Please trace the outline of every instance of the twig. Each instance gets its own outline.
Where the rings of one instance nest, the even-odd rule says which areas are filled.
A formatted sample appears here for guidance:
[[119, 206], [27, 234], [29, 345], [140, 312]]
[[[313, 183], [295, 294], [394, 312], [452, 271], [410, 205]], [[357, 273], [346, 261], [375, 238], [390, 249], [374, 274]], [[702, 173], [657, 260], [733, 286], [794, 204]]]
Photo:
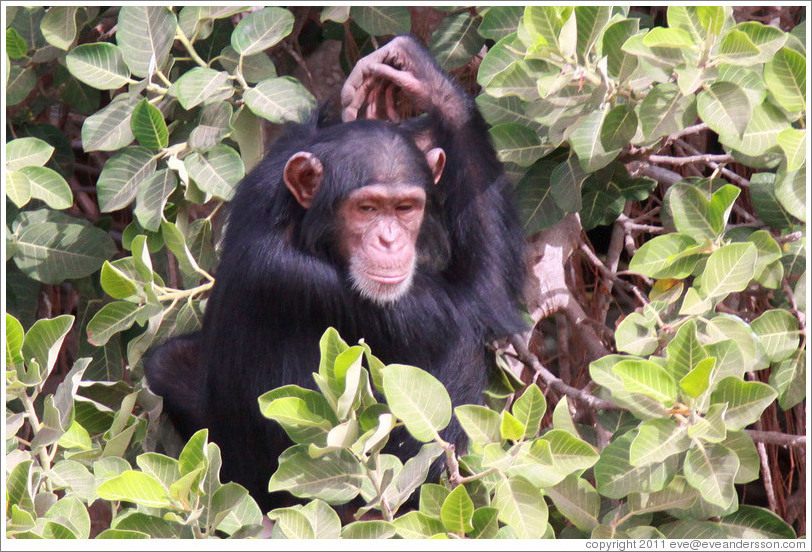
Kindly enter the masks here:
[[[748, 188], [750, 185], [750, 181], [730, 170], [719, 166], [719, 164], [713, 161], [708, 161], [707, 165], [715, 170], [720, 168], [720, 172], [731, 181], [743, 187]], [[690, 152], [695, 155], [703, 155], [699, 150], [689, 143], [682, 140], [678, 140], [675, 142]]]
[[512, 335], [509, 340], [516, 352], [516, 356], [520, 361], [533, 370], [538, 373], [547, 386], [552, 388], [560, 393], [579, 401], [595, 409], [612, 410], [617, 410], [621, 408], [613, 402], [591, 395], [580, 389], [570, 386], [547, 370], [534, 355], [530, 352], [521, 336], [517, 335]]
[[666, 143], [675, 141], [685, 136], [698, 133], [708, 129], [707, 123], [701, 123], [687, 127], [680, 131], [668, 137]]
[[755, 442], [786, 447], [805, 449], [807, 440], [805, 435], [791, 435], [773, 431], [751, 430], [745, 430]]
[[777, 505], [778, 506], [775, 494], [775, 490], [773, 484], [773, 479], [765, 445], [763, 442], [757, 442], [756, 446], [761, 463], [764, 487], [766, 492], [769, 508], [774, 512], [778, 511]]
[[720, 155], [710, 154], [702, 154], [683, 157], [676, 157], [660, 155], [653, 155], [649, 156], [648, 160], [653, 163], [681, 166], [696, 163], [703, 163], [707, 164], [714, 163], [728, 163], [736, 161], [731, 155], [727, 154]]
[[805, 330], [805, 313], [799, 310], [794, 294], [794, 292], [791, 288], [786, 278], [782, 278], [782, 288], [786, 295], [790, 304], [790, 312], [799, 320], [799, 330], [804, 333]]

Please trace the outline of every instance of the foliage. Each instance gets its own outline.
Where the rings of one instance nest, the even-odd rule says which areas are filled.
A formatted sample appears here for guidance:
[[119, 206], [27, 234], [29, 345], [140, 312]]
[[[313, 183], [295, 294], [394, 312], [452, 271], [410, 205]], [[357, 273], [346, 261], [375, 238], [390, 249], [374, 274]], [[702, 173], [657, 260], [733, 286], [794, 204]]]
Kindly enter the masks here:
[[[484, 405], [452, 405], [442, 385], [417, 367], [381, 364], [364, 343], [349, 347], [332, 329], [324, 335], [315, 391], [289, 386], [264, 393], [258, 406], [293, 439], [269, 485], [310, 502], [270, 512], [274, 536], [292, 538], [553, 538], [659, 537], [680, 538], [793, 538], [800, 523], [782, 502], [754, 505], [743, 500], [742, 486], [777, 485], [783, 498], [795, 489], [759, 480], [764, 467], [805, 470], [804, 457], [760, 443], [766, 428], [786, 441], [805, 432], [806, 368], [806, 96], [805, 22], [788, 31], [737, 16], [732, 7], [672, 6], [659, 11], [608, 6], [444, 8], [371, 7], [273, 8], [130, 6], [106, 10], [95, 7], [7, 7], [6, 52], [7, 121], [10, 139], [6, 144], [6, 536], [20, 538], [258, 537], [263, 513], [240, 485], [219, 482], [220, 451], [203, 430], [175, 451], [158, 436], [160, 401], [144, 385], [140, 360], [151, 345], [198, 328], [216, 269], [222, 208], [239, 180], [262, 156], [266, 125], [302, 119], [317, 103], [304, 55], [330, 38], [342, 41], [338, 62], [348, 67], [388, 35], [421, 29], [440, 65], [482, 92], [476, 101], [491, 127], [491, 137], [516, 184], [521, 215], [540, 274], [553, 268], [575, 275], [563, 287], [571, 306], [552, 306], [530, 293], [527, 306], [536, 329], [555, 338], [530, 342], [556, 373], [530, 371], [503, 349]], [[404, 463], [381, 450], [393, 432], [408, 432], [424, 444], [420, 454]], [[540, 255], [553, 233], [575, 217], [579, 235], [570, 235], [576, 254]], [[332, 507], [359, 498], [379, 519], [342, 524]], [[439, 433], [452, 419], [461, 424], [471, 442], [461, 457]], [[446, 462], [450, 475], [438, 483], [423, 483], [431, 462]], [[600, 410], [583, 397], [588, 372]], [[102, 511], [110, 512], [101, 533], [90, 528]], [[416, 511], [406, 501], [414, 490], [420, 499]], [[603, 229], [612, 236], [601, 248]]]

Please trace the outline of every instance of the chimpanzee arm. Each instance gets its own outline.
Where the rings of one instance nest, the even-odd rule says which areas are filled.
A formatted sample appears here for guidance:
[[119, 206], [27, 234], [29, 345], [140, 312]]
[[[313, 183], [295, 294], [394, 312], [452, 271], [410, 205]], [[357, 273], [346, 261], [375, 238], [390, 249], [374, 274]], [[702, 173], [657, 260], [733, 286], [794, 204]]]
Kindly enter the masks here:
[[[452, 82], [422, 45], [412, 37], [400, 36], [358, 62], [342, 90], [343, 119], [352, 120], [359, 116], [374, 116], [392, 117], [396, 110], [391, 102], [400, 91], [420, 109], [427, 112], [437, 124], [433, 133], [437, 145], [445, 150], [447, 158], [444, 176], [440, 183], [445, 200], [445, 209], [451, 241], [451, 260], [445, 275], [450, 292], [457, 304], [470, 305], [474, 315], [479, 317], [489, 333], [502, 335], [519, 330], [523, 325], [516, 313], [524, 277], [523, 235], [511, 196], [511, 188], [489, 139], [487, 127], [472, 98]], [[392, 84], [400, 90], [393, 93]]]

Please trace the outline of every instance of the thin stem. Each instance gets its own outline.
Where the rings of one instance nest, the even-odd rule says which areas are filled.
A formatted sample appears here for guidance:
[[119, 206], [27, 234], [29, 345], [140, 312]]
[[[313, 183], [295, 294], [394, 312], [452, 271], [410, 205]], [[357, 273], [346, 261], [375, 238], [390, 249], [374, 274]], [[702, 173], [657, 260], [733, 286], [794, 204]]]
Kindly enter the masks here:
[[181, 41], [181, 42], [187, 50], [194, 61], [200, 66], [206, 68], [208, 67], [207, 63], [198, 55], [192, 43], [186, 36], [180, 26], [178, 26], [177, 31], [176, 38]]

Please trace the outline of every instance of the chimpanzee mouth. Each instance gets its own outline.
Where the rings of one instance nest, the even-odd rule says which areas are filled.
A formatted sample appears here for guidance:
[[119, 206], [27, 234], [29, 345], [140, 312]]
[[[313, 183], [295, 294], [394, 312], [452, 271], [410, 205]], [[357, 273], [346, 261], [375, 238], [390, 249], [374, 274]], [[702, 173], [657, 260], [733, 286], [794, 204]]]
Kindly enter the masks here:
[[367, 275], [369, 279], [377, 283], [385, 285], [396, 285], [401, 283], [409, 277], [410, 273], [408, 272], [402, 274], [396, 275], [381, 275], [369, 273]]

